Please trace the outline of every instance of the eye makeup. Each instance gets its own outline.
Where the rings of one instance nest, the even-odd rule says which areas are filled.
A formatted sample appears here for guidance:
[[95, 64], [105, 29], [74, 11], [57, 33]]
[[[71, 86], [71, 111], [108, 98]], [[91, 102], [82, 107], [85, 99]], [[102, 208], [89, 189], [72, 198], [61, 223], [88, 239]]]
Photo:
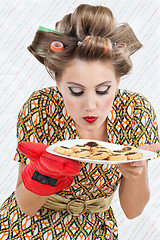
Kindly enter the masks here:
[[[73, 96], [80, 96], [84, 93], [83, 89], [82, 91], [77, 91], [77, 88], [73, 87], [68, 87], [70, 91]], [[108, 94], [108, 92], [111, 86], [105, 86], [101, 87], [103, 89], [104, 87], [104, 90], [96, 90], [96, 93], [99, 95], [103, 95]]]
[[[78, 83], [74, 82], [68, 82], [67, 84], [68, 88], [70, 91], [71, 95], [76, 96], [80, 96], [84, 94], [85, 90], [84, 86]], [[95, 87], [95, 91], [97, 95], [103, 95], [108, 94], [109, 90], [110, 89], [112, 85], [112, 81], [107, 81], [103, 82], [99, 84]]]
[[[99, 87], [96, 91], [97, 94], [102, 95], [108, 94], [108, 92], [111, 87], [111, 85], [109, 86], [103, 86]], [[104, 90], [103, 91], [103, 89], [104, 89]]]
[[77, 88], [73, 87], [68, 87], [70, 91], [73, 96], [79, 96], [83, 94], [85, 92], [83, 91], [76, 91]]

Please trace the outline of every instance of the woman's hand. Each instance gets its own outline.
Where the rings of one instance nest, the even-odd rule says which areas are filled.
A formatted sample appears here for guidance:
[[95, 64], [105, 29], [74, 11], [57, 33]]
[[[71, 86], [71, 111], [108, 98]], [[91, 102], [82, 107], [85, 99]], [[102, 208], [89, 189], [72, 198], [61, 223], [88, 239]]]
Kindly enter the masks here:
[[117, 164], [117, 165], [122, 174], [124, 178], [136, 178], [142, 175], [144, 168], [146, 168], [147, 162], [148, 161], [136, 161], [138, 162], [134, 161], [136, 162], [132, 162]]
[[149, 194], [148, 177], [148, 161], [146, 160], [143, 161], [131, 162], [119, 164], [117, 165], [121, 172], [123, 176], [121, 180], [119, 190], [119, 194], [121, 206], [127, 218], [131, 219], [136, 217], [140, 215], [142, 212], [149, 199], [150, 193]]
[[[148, 161], [143, 160], [145, 161], [137, 161], [125, 163], [117, 164], [117, 165], [121, 172], [123, 176], [123, 177], [120, 184], [119, 191], [120, 202], [123, 210], [126, 215], [129, 219], [135, 218], [141, 214], [149, 199], [150, 195], [148, 181]], [[151, 151], [160, 151], [160, 143], [156, 143], [158, 144], [145, 144], [138, 147], [139, 149]]]
[[[144, 168], [146, 168], [147, 161], [138, 161], [136, 162], [137, 161], [129, 163], [117, 164], [117, 165], [121, 172], [123, 176], [123, 177], [128, 178], [135, 178], [141, 175], [143, 171]], [[150, 151], [160, 151], [160, 143], [155, 143], [157, 144], [152, 144], [150, 145], [148, 144], [141, 145], [137, 148], [140, 149]]]
[[68, 187], [72, 184], [74, 177], [79, 172], [81, 167], [80, 162], [76, 161], [63, 157], [52, 154], [46, 151], [48, 145], [43, 144], [39, 143], [27, 142], [20, 142], [18, 145], [18, 149], [31, 160], [29, 164], [25, 166], [25, 167], [21, 173], [23, 182], [25, 187], [30, 191], [38, 195], [47, 196], [58, 192]]

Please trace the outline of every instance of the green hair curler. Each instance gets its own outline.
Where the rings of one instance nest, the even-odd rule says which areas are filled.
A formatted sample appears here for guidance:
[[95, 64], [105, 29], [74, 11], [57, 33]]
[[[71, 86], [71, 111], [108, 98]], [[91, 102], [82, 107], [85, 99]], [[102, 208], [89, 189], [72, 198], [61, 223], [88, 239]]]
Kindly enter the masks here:
[[49, 32], [58, 33], [63, 34], [63, 32], [58, 31], [50, 29], [40, 26], [39, 26], [38, 30]]

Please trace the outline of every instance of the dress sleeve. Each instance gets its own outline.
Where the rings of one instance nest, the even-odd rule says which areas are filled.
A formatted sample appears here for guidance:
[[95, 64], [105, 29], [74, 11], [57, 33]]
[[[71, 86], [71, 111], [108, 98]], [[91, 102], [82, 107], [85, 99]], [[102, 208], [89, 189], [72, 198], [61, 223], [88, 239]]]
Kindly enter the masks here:
[[[132, 136], [132, 141], [133, 139], [132, 145], [137, 146], [144, 144], [149, 144], [158, 143], [160, 142], [159, 137], [157, 121], [156, 116], [154, 109], [150, 103], [145, 97], [141, 95], [137, 95], [134, 99], [134, 105], [133, 116], [132, 125], [133, 129]], [[158, 156], [160, 156], [160, 151], [157, 151]]]
[[[48, 103], [48, 97], [44, 96], [37, 91], [32, 94], [30, 98], [26, 101], [19, 113], [18, 117], [17, 128], [17, 138], [18, 142], [24, 141], [28, 141], [38, 143], [49, 144], [48, 131], [49, 131], [48, 118], [48, 106], [47, 101]], [[17, 149], [16, 148], [16, 153], [14, 159], [16, 161], [21, 162], [26, 164], [29, 163], [29, 159], [28, 159]]]

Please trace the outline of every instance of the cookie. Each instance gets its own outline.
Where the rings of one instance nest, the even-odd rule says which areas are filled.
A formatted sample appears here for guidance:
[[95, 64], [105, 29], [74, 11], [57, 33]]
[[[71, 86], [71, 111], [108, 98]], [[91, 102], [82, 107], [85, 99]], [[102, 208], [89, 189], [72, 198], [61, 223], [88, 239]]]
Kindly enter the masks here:
[[94, 153], [100, 151], [105, 151], [111, 154], [111, 150], [105, 147], [101, 147], [97, 148], [92, 148], [91, 152], [92, 151]]
[[85, 146], [89, 146], [91, 148], [98, 147], [96, 148], [102, 147], [102, 145], [95, 142], [91, 142], [93, 141], [89, 142], [88, 142], [83, 145]]
[[89, 142], [88, 142], [83, 145], [85, 146], [89, 146], [91, 151], [95, 151], [93, 150], [97, 151], [97, 149], [102, 147], [102, 145], [95, 142], [91, 142], [93, 141]]
[[144, 156], [143, 155], [141, 152], [129, 152], [124, 155], [127, 157], [127, 160], [135, 160], [140, 159]]
[[78, 152], [82, 150], [90, 150], [90, 147], [89, 146], [79, 145], [75, 145], [70, 148], [74, 151], [72, 152]]
[[110, 155], [107, 160], [110, 161], [126, 161], [127, 160], [127, 156], [124, 154], [117, 153]]
[[89, 157], [91, 153], [89, 149], [81, 149], [80, 151], [72, 152], [71, 157], [82, 158]]
[[110, 154], [109, 152], [105, 151], [99, 151], [92, 153], [89, 157], [89, 159], [99, 160], [103, 160], [108, 158]]
[[114, 150], [110, 152], [112, 153], [110, 154], [114, 154], [112, 155], [117, 154], [121, 154], [125, 153], [121, 150]]
[[123, 147], [123, 148], [119, 150], [122, 152], [128, 153], [131, 152], [139, 152], [137, 148], [132, 146], [125, 146], [127, 147]]
[[73, 152], [73, 150], [67, 147], [62, 146], [58, 146], [54, 148], [54, 150], [55, 152], [63, 155], [70, 156]]

